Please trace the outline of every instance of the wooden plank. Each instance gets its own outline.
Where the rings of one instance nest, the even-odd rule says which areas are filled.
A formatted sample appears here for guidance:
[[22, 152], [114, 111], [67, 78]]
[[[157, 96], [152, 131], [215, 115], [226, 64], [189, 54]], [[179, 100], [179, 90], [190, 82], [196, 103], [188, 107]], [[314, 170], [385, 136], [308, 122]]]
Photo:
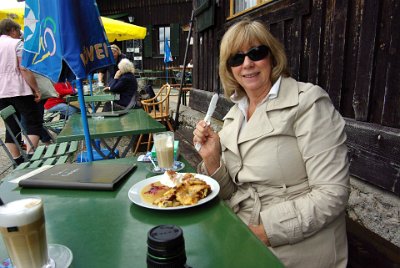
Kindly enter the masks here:
[[352, 104], [353, 102], [354, 115], [355, 119], [361, 121], [367, 121], [368, 117], [369, 103], [372, 78], [372, 74], [374, 58], [376, 31], [372, 31], [377, 28], [379, 5], [379, 1], [365, 1], [362, 14], [363, 14], [363, 18], [361, 22], [361, 31], [356, 68], [357, 72], [355, 82], [355, 86]]
[[[193, 88], [191, 91], [190, 96], [190, 100], [189, 102], [192, 109], [205, 113], [207, 112], [208, 106], [213, 94], [215, 94], [213, 92], [209, 92], [202, 90]], [[220, 94], [216, 109], [213, 115], [213, 117], [219, 120], [222, 120], [229, 110], [233, 105], [233, 103], [229, 101], [221, 94]]]
[[347, 10], [348, 0], [341, 0], [339, 1], [335, 1], [333, 18], [334, 22], [333, 24], [332, 41], [333, 41], [330, 45], [332, 48], [329, 63], [330, 61], [330, 68], [328, 78], [330, 82], [329, 92], [332, 102], [337, 109], [341, 108], [340, 107], [341, 95], [342, 83], [344, 68], [343, 61], [344, 63], [344, 56], [345, 38], [347, 19]]
[[400, 250], [398, 247], [384, 239], [348, 217], [346, 217], [346, 223], [349, 251], [349, 256], [348, 267], [353, 268], [379, 267], [394, 268], [400, 266]]
[[385, 90], [387, 75], [387, 70], [389, 59], [389, 46], [392, 34], [390, 24], [393, 19], [399, 19], [398, 14], [393, 13], [392, 5], [394, 1], [378, 1], [381, 2], [380, 16], [380, 20], [378, 24], [377, 33], [376, 55], [375, 66], [373, 81], [373, 89], [371, 97], [372, 101], [370, 102], [368, 122], [372, 123], [381, 124], [382, 120], [382, 115], [384, 107], [385, 101]]
[[308, 76], [307, 81], [317, 84], [319, 83], [320, 62], [319, 61], [322, 53], [321, 48], [322, 43], [323, 17], [323, 10], [325, 7], [325, 0], [314, 0], [311, 15], [311, 27], [310, 31], [308, 35], [304, 36], [305, 42], [309, 47], [307, 51], [304, 56], [307, 57], [308, 55]]
[[382, 116], [382, 124], [388, 126], [400, 128], [400, 92], [399, 88], [400, 82], [400, 37], [399, 33], [400, 27], [400, 19], [398, 14], [400, 13], [400, 5], [399, 1], [393, 1], [393, 5], [392, 9], [394, 14], [396, 15], [391, 22], [391, 36], [388, 53], [389, 58], [387, 74], [387, 78], [385, 90], [385, 99]]
[[298, 80], [299, 80], [300, 76], [301, 57], [302, 53], [301, 54], [303, 44], [301, 36], [303, 35], [302, 30], [302, 17], [300, 16], [294, 19], [293, 19], [291, 27], [289, 27], [288, 39], [289, 39], [291, 43], [290, 52], [291, 50], [291, 55], [289, 61], [290, 61], [290, 65], [291, 73], [292, 77]]
[[348, 12], [348, 32], [346, 36], [346, 48], [344, 62], [345, 70], [343, 78], [342, 96], [342, 100], [340, 110], [341, 114], [345, 117], [354, 118], [353, 104], [352, 101], [354, 93], [355, 84], [357, 72], [356, 73], [356, 68], [350, 68], [350, 66], [356, 66], [358, 57], [359, 41], [360, 37], [360, 33], [359, 29], [362, 21], [363, 8], [364, 0], [356, 0], [350, 2]]
[[296, 1], [290, 0], [283, 1], [277, 1], [274, 3], [265, 7], [266, 8], [256, 10], [247, 14], [252, 17], [257, 17], [268, 24], [275, 24], [284, 21], [290, 20], [300, 16], [305, 16], [303, 15], [309, 14], [311, 5], [310, 0], [300, 0]]
[[350, 171], [352, 175], [384, 189], [400, 195], [400, 130], [381, 126], [379, 125], [359, 122], [351, 119], [346, 119], [347, 144], [349, 148], [350, 166]]

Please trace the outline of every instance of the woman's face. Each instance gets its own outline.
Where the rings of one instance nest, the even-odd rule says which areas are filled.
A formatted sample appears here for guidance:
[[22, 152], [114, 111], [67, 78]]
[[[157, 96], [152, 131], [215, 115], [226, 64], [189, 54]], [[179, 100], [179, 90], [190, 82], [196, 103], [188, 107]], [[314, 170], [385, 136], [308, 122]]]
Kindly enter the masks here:
[[[240, 65], [235, 67], [231, 67], [232, 72], [234, 77], [237, 81], [244, 89], [248, 96], [252, 92], [261, 92], [272, 85], [271, 78], [272, 65], [271, 62], [271, 57], [268, 53], [267, 57], [266, 57], [258, 61], [252, 61], [247, 55], [244, 59], [243, 63]], [[260, 43], [255, 43], [251, 45], [246, 45], [241, 48], [239, 52], [243, 53], [247, 53], [252, 48], [260, 46]]]

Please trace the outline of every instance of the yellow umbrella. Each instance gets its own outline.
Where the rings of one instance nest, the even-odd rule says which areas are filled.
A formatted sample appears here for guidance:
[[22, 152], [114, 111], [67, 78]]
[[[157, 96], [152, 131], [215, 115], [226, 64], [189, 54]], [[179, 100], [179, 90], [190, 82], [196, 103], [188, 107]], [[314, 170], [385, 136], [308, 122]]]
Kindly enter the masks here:
[[[106, 34], [110, 42], [117, 40], [118, 41], [130, 40], [135, 39], [144, 39], [146, 35], [146, 28], [116, 20], [104, 17], [101, 17]], [[0, 20], [6, 18], [11, 18], [15, 20], [23, 29], [24, 25], [24, 8], [8, 8], [6, 9], [0, 9]]]
[[101, 17], [105, 31], [110, 42], [114, 41], [115, 40], [119, 41], [137, 39], [144, 39], [146, 35], [146, 28], [116, 20], [105, 17]]

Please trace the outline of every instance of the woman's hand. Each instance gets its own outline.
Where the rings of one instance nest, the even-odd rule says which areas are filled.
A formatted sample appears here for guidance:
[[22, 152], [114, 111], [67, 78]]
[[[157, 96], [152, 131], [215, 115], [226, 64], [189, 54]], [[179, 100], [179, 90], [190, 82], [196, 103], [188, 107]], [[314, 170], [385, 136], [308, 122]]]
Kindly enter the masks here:
[[268, 246], [271, 246], [268, 238], [263, 225], [261, 224], [259, 225], [250, 225], [248, 226], [250, 229], [262, 242]]
[[32, 90], [34, 98], [34, 100], [36, 103], [40, 102], [41, 98], [41, 93], [39, 89], [35, 89], [37, 90]]
[[219, 136], [203, 119], [196, 125], [196, 129], [193, 132], [194, 137], [193, 138], [193, 143], [196, 144], [198, 143], [202, 145], [199, 153], [203, 160], [209, 174], [213, 174], [220, 166], [220, 160], [221, 148]]
[[115, 73], [114, 78], [115, 79], [119, 79], [121, 76], [122, 75], [120, 70], [119, 70]]
[[110, 87], [106, 87], [102, 90], [105, 91], [109, 91], [110, 89]]

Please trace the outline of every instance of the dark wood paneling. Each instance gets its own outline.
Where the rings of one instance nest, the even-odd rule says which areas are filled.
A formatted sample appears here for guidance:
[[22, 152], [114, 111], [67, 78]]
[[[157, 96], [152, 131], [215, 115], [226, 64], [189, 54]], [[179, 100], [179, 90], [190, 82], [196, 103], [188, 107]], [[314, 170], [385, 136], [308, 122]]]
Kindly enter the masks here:
[[340, 108], [340, 102], [341, 94], [342, 82], [344, 67], [344, 55], [345, 35], [347, 19], [347, 8], [348, 0], [335, 0], [333, 8], [333, 15], [332, 36], [330, 39], [332, 43], [327, 44], [332, 50], [328, 50], [330, 55], [329, 61], [330, 67], [328, 75], [329, 87], [326, 89], [330, 95], [332, 101], [335, 107], [338, 109]]
[[352, 119], [347, 119], [346, 122], [347, 143], [349, 147], [350, 164], [350, 170], [352, 175], [396, 194], [400, 196], [400, 130], [381, 126], [376, 124], [358, 122]]
[[391, 126], [395, 125], [400, 126], [400, 89], [399, 91], [400, 83], [400, 19], [398, 15], [400, 13], [400, 1], [394, 1], [392, 6], [393, 14], [397, 15], [391, 21], [390, 29], [391, 37], [389, 45], [389, 56], [387, 76], [385, 91], [385, 97], [383, 109], [382, 121], [381, 124]]
[[379, 1], [366, 1], [362, 9], [363, 18], [361, 22], [361, 31], [360, 38], [364, 42], [359, 43], [358, 56], [356, 67], [356, 71], [355, 88], [352, 102], [355, 116], [355, 119], [361, 121], [367, 121], [368, 117], [369, 103], [370, 92], [372, 84], [372, 75], [374, 55], [376, 32], [375, 30], [377, 26], [379, 7]]
[[[380, 17], [378, 25], [379, 26], [376, 32], [377, 38], [376, 50], [375, 55], [375, 66], [373, 76], [373, 84], [371, 98], [368, 100], [370, 104], [369, 117], [368, 122], [379, 124], [381, 124], [383, 107], [385, 102], [385, 90], [387, 75], [387, 69], [389, 58], [389, 46], [391, 38], [391, 32], [390, 21], [394, 19], [399, 19], [398, 17], [394, 18], [392, 7], [394, 1], [378, 1], [382, 4], [382, 8], [379, 15]], [[400, 127], [398, 123], [396, 127]], [[396, 125], [392, 125], [393, 128]]]
[[[400, 51], [400, 2], [395, 0], [377, 1], [356, 0], [352, 1], [340, 0], [283, 0], [270, 2], [243, 15], [264, 21], [269, 27], [271, 32], [284, 44], [288, 57], [289, 66], [293, 77], [305, 82], [311, 82], [319, 85], [329, 93], [333, 103], [342, 115], [348, 119], [349, 143], [351, 159], [351, 173], [355, 176], [398, 194], [399, 188], [396, 184], [399, 176], [399, 163], [392, 160], [400, 158], [398, 154], [393, 155], [392, 151], [400, 141], [396, 131], [400, 129]], [[200, 57], [197, 65], [199, 69], [196, 88], [213, 92], [219, 87], [218, 78], [210, 76], [206, 69], [215, 68], [214, 74], [217, 74], [217, 63], [214, 67], [209, 64], [209, 59]], [[229, 0], [220, 0], [220, 6], [224, 6], [226, 12], [216, 13], [216, 26], [206, 31], [214, 34], [218, 42], [214, 47], [214, 51], [218, 50], [219, 41], [226, 28], [242, 18], [241, 16], [225, 21], [229, 10]], [[379, 144], [376, 148], [368, 143], [375, 143], [374, 137], [382, 132]], [[202, 109], [196, 103], [190, 102], [197, 109]], [[394, 134], [387, 133], [385, 127], [389, 128]], [[202, 103], [200, 95], [195, 101]], [[202, 32], [202, 37], [212, 36]], [[213, 84], [208, 83], [209, 78], [213, 80]], [[228, 104], [223, 111], [231, 106]], [[202, 46], [201, 51], [206, 51]], [[201, 63], [207, 63], [206, 67]]]

